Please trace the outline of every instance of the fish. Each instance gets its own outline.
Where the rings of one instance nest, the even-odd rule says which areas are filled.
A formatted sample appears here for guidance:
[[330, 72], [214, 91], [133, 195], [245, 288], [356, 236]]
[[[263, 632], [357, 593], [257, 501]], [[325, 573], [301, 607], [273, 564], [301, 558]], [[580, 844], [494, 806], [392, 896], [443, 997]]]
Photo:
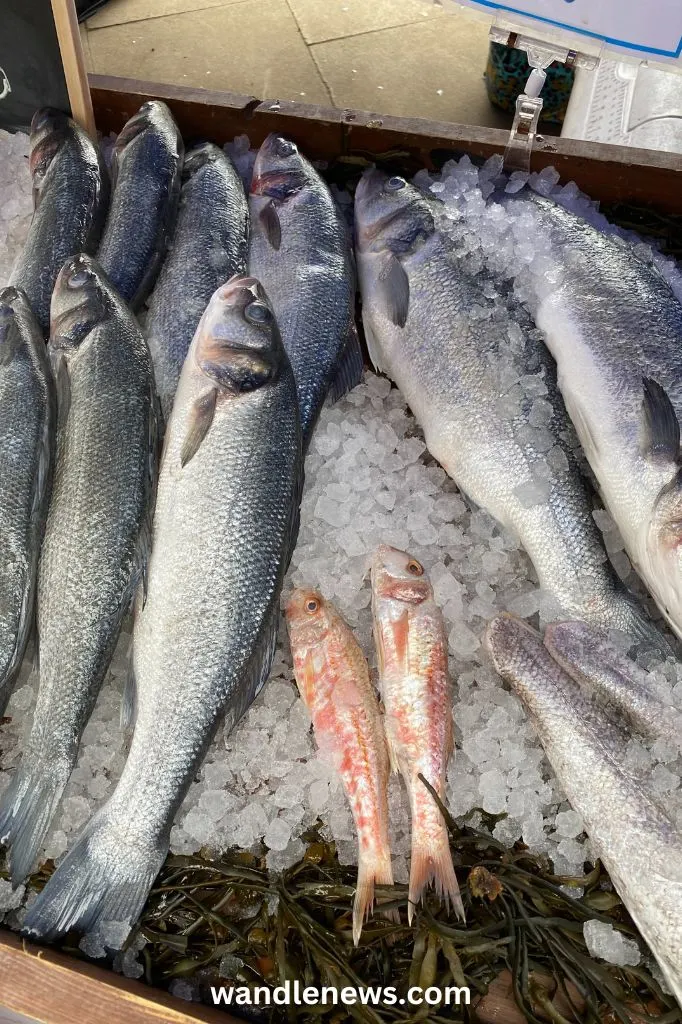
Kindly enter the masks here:
[[372, 610], [379, 669], [379, 684], [384, 706], [384, 719], [392, 770], [401, 772], [409, 797], [412, 825], [410, 874], [408, 896], [408, 919], [409, 923], [427, 885], [433, 882], [439, 895], [453, 907], [458, 917], [464, 920], [465, 915], [451, 854], [447, 825], [440, 809], [419, 776], [423, 777], [444, 801], [447, 765], [454, 751], [452, 709], [453, 697], [448, 665], [447, 643], [442, 614], [435, 601], [431, 584], [422, 565], [408, 554], [386, 545], [380, 545], [374, 555], [371, 566]]
[[523, 193], [503, 205], [510, 214], [528, 213], [544, 236], [558, 279], [547, 295], [538, 280], [520, 266], [516, 281], [525, 288], [536, 321], [557, 364], [561, 392], [606, 507], [618, 527], [630, 559], [677, 636], [682, 638], [682, 485], [679, 418], [682, 411], [682, 367], [679, 356], [682, 339], [682, 305], [654, 262], [641, 257], [631, 244], [613, 234], [604, 233], [548, 198]]
[[145, 332], [154, 363], [157, 388], [164, 418], [168, 419], [183, 363], [201, 317], [212, 295], [218, 287], [235, 275], [246, 271], [248, 252], [248, 205], [241, 180], [228, 157], [220, 148], [210, 143], [203, 143], [186, 152], [183, 167], [183, 181], [177, 222], [172, 242], [149, 301]]
[[97, 247], [106, 216], [110, 190], [109, 178], [98, 148], [80, 126], [60, 110], [47, 107], [35, 112], [31, 124], [29, 167], [32, 179], [34, 212], [26, 241], [10, 276], [9, 284], [24, 291], [43, 333], [48, 335], [51, 297], [57, 276], [66, 259], [81, 252], [93, 253]]
[[[295, 677], [300, 695], [311, 715], [314, 733], [319, 748], [330, 756], [343, 784], [358, 834], [358, 880], [353, 905], [352, 927], [354, 945], [358, 945], [365, 917], [371, 913], [376, 885], [393, 885], [388, 822], [388, 797], [389, 758], [378, 699], [371, 682], [366, 659], [350, 628], [333, 605], [318, 592], [310, 589], [296, 589], [286, 604], [286, 616], [292, 651]], [[395, 912], [390, 912], [393, 920], [399, 920]]]
[[54, 382], [41, 329], [31, 309], [27, 295], [22, 290], [11, 286], [0, 291], [0, 477], [2, 484], [0, 503], [0, 694], [0, 718], [3, 714], [20, 669], [34, 619], [34, 605], [38, 560], [49, 500], [54, 451], [55, 407]]
[[335, 402], [361, 380], [363, 362], [355, 325], [355, 277], [349, 229], [325, 182], [292, 141], [274, 132], [265, 139], [256, 157], [249, 197], [250, 221], [249, 270], [261, 280], [272, 302], [296, 380], [305, 451], [328, 393]]
[[[637, 601], [620, 583], [610, 564], [592, 513], [592, 504], [566, 433], [571, 426], [557, 388], [554, 367], [538, 332], [512, 296], [494, 301], [486, 297], [495, 281], [468, 273], [456, 239], [439, 227], [441, 205], [404, 179], [372, 168], [359, 182], [355, 197], [356, 243], [364, 329], [371, 361], [398, 385], [423, 431], [428, 449], [463, 492], [518, 538], [531, 559], [542, 588], [551, 595], [567, 617], [619, 629], [667, 654], [671, 647]], [[539, 394], [541, 417], [536, 421]]]
[[174, 405], [165, 435], [144, 604], [138, 598], [133, 635], [133, 669], [127, 702], [133, 731], [127, 761], [114, 793], [92, 818], [31, 909], [24, 923], [27, 933], [49, 940], [73, 928], [88, 933], [104, 920], [135, 921], [167, 853], [172, 822], [222, 718], [228, 732], [243, 715], [267, 679], [276, 642], [281, 588], [298, 518], [302, 472], [300, 423], [294, 378], [266, 294], [257, 280], [239, 275], [217, 290], [204, 313], [183, 368]]
[[596, 700], [608, 710], [614, 713], [628, 726], [650, 741], [662, 738], [676, 746], [682, 745], [682, 713], [673, 705], [661, 699], [652, 685], [649, 675], [635, 662], [620, 651], [599, 631], [582, 622], [558, 622], [548, 625], [545, 632], [544, 643], [554, 660], [584, 688], [592, 692]]
[[38, 569], [37, 610], [39, 685], [32, 727], [18, 767], [0, 802], [0, 839], [9, 847], [8, 867], [14, 887], [30, 874], [77, 758], [79, 742], [106, 673], [125, 616], [143, 578], [148, 554], [155, 473], [156, 405], [151, 357], [136, 321], [92, 257], [82, 254], [67, 260], [58, 277], [52, 301], [49, 352], [57, 393], [56, 451], [53, 486]]
[[608, 871], [615, 888], [654, 955], [677, 1000], [682, 1005], [682, 844], [679, 832], [642, 783], [631, 774], [624, 762], [629, 732], [612, 723], [581, 691], [580, 686], [554, 661], [539, 635], [521, 620], [502, 615], [489, 622], [485, 640], [496, 670], [521, 700], [571, 806], [580, 815], [595, 852]]
[[135, 312], [139, 310], [152, 289], [174, 231], [180, 197], [182, 164], [184, 151], [182, 138], [170, 111], [164, 102], [153, 100], [143, 104], [138, 111], [124, 126], [116, 140], [112, 162], [112, 192], [110, 205], [97, 255], [100, 265], [114, 287]]

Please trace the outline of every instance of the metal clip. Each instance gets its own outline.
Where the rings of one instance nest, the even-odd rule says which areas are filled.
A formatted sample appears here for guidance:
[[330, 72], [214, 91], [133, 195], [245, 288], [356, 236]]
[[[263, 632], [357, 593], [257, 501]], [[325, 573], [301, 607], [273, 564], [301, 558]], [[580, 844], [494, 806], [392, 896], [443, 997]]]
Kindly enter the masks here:
[[525, 91], [517, 97], [514, 118], [504, 156], [504, 170], [509, 171], [517, 170], [529, 172], [532, 150], [543, 105], [540, 93], [546, 79], [545, 71], [534, 67], [527, 82]]

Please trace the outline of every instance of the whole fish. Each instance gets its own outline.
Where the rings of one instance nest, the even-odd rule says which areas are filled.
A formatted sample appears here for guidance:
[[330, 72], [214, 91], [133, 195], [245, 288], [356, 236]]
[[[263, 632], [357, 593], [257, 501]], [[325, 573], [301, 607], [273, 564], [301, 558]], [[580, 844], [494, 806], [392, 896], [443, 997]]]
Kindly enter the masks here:
[[197, 771], [222, 715], [230, 727], [239, 720], [267, 678], [276, 641], [280, 592], [296, 524], [302, 474], [300, 425], [294, 380], [270, 306], [257, 280], [238, 276], [215, 293], [204, 314], [183, 367], [172, 415], [167, 427], [154, 522], [146, 602], [136, 615], [133, 649], [136, 719], [129, 755], [121, 778], [110, 800], [97, 812], [31, 909], [24, 926], [31, 933], [48, 939], [73, 928], [88, 932], [102, 920], [135, 921], [166, 855], [173, 819]]
[[295, 590], [287, 603], [286, 612], [296, 680], [300, 694], [310, 713], [318, 747], [330, 755], [343, 784], [358, 834], [358, 880], [353, 907], [353, 941], [358, 944], [365, 916], [371, 912], [376, 884], [393, 885], [388, 825], [387, 789], [389, 770], [389, 760], [378, 701], [370, 680], [366, 659], [350, 628], [332, 605], [314, 590]]
[[77, 758], [79, 740], [92, 710], [118, 638], [122, 622], [144, 570], [149, 543], [156, 428], [152, 361], [136, 321], [92, 258], [82, 255], [67, 260], [58, 278], [52, 302], [49, 350], [57, 387], [57, 447], [53, 486], [38, 572], [37, 613], [40, 680], [32, 728], [19, 766], [0, 802], [0, 838], [10, 846], [8, 864], [14, 886], [30, 873]]
[[101, 267], [121, 296], [135, 311], [139, 309], [151, 291], [174, 230], [180, 194], [182, 161], [184, 149], [182, 139], [168, 107], [162, 102], [154, 100], [143, 104], [138, 111], [124, 126], [115, 143], [112, 167], [112, 192], [111, 203], [97, 256]]
[[594, 850], [608, 870], [612, 882], [658, 962], [678, 1001], [682, 1004], [682, 840], [674, 824], [622, 763], [629, 733], [618, 728], [599, 711], [543, 647], [541, 637], [521, 621], [503, 615], [489, 623], [486, 639], [496, 670], [520, 698], [543, 745], [546, 754], [570, 802], [583, 821]]
[[356, 240], [365, 332], [372, 361], [398, 384], [422, 428], [429, 450], [466, 494], [518, 537], [531, 558], [541, 584], [570, 616], [623, 630], [666, 651], [669, 647], [634, 598], [622, 587], [610, 565], [591, 511], [591, 503], [566, 439], [567, 419], [546, 350], [518, 307], [488, 300], [484, 282], [469, 275], [457, 250], [457, 241], [438, 228], [438, 205], [404, 180], [373, 169], [362, 178], [355, 193]]
[[43, 336], [24, 292], [13, 287], [0, 290], [0, 479], [2, 483], [0, 502], [0, 668], [0, 718], [3, 713], [21, 665], [33, 619], [36, 574], [50, 491], [54, 441], [55, 415], [54, 385]]
[[682, 745], [682, 713], [674, 706], [660, 698], [652, 686], [648, 674], [611, 644], [600, 632], [581, 622], [562, 622], [549, 625], [546, 630], [544, 642], [552, 657], [582, 686], [592, 691], [597, 701], [612, 710], [632, 728], [650, 740], [664, 738], [673, 744]]
[[183, 182], [177, 222], [173, 240], [150, 299], [146, 323], [146, 335], [154, 363], [157, 388], [165, 420], [169, 416], [183, 363], [201, 317], [212, 295], [218, 287], [236, 274], [245, 272], [248, 252], [248, 207], [241, 179], [223, 150], [210, 143], [204, 143], [186, 153], [183, 168]]
[[273, 133], [264, 140], [255, 162], [249, 200], [251, 226], [249, 270], [262, 281], [273, 306], [296, 380], [301, 416], [304, 452], [328, 392], [335, 401], [359, 382], [362, 372], [362, 357], [354, 321], [355, 277], [348, 227], [325, 182], [292, 141]]
[[640, 257], [629, 243], [601, 232], [547, 198], [522, 196], [505, 204], [510, 214], [530, 213], [549, 246], [559, 278], [549, 292], [520, 262], [519, 279], [534, 306], [534, 315], [558, 367], [558, 384], [607, 508], [619, 528], [631, 560], [675, 632], [682, 638], [682, 486], [679, 418], [682, 411], [682, 307], [656, 266]]
[[372, 564], [372, 607], [379, 666], [379, 682], [385, 710], [385, 725], [392, 768], [403, 776], [410, 800], [412, 829], [408, 914], [409, 922], [427, 884], [433, 881], [439, 895], [451, 904], [460, 918], [465, 916], [451, 855], [447, 827], [441, 811], [419, 776], [423, 776], [441, 798], [445, 798], [447, 764], [453, 752], [452, 689], [448, 666], [447, 642], [441, 612], [434, 600], [432, 587], [421, 564], [404, 552], [382, 544], [376, 551]]
[[58, 273], [66, 259], [81, 252], [94, 252], [100, 237], [106, 214], [109, 197], [109, 179], [98, 149], [82, 128], [61, 111], [43, 107], [35, 113], [31, 125], [29, 168], [32, 176], [34, 213], [25, 244], [11, 275], [10, 284], [24, 290], [44, 334], [48, 334], [51, 296]]

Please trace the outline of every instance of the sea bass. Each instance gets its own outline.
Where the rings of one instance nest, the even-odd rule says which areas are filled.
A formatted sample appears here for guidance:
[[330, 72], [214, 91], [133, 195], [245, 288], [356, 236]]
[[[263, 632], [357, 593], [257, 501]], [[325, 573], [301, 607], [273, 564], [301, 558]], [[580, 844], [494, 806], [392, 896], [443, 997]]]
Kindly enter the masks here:
[[32, 176], [34, 213], [25, 244], [11, 275], [10, 284], [23, 289], [44, 334], [48, 334], [51, 294], [58, 274], [66, 259], [81, 252], [93, 253], [100, 237], [106, 214], [109, 196], [109, 179], [98, 149], [82, 128], [61, 111], [42, 107], [34, 116], [31, 125], [29, 168]]
[[215, 293], [202, 318], [183, 368], [164, 442], [145, 604], [137, 610], [133, 646], [136, 722], [126, 766], [112, 797], [95, 815], [31, 909], [24, 926], [31, 933], [48, 939], [73, 928], [88, 932], [103, 920], [135, 921], [167, 853], [173, 819], [199, 767], [221, 717], [226, 716], [228, 729], [241, 718], [268, 676], [277, 633], [280, 591], [297, 524], [302, 472], [300, 425], [294, 380], [271, 309], [257, 280], [238, 276]]
[[618, 728], [581, 691], [581, 687], [562, 670], [543, 646], [541, 637], [525, 624], [507, 615], [491, 621], [485, 637], [496, 669], [522, 701], [553, 768], [569, 800], [582, 819], [594, 849], [607, 868], [614, 886], [653, 953], [681, 1005], [682, 1001], [682, 840], [673, 823], [625, 766], [624, 758], [629, 732]]
[[531, 558], [541, 586], [551, 594], [568, 615], [619, 629], [667, 651], [668, 646], [634, 598], [622, 587], [610, 565], [591, 511], [591, 502], [566, 439], [568, 422], [546, 350], [518, 307], [489, 299], [483, 281], [468, 274], [454, 239], [437, 228], [438, 205], [402, 179], [372, 169], [361, 179], [356, 192], [356, 240], [365, 332], [372, 361], [398, 384], [424, 432], [427, 446], [457, 484], [472, 499], [518, 537]]
[[124, 126], [115, 143], [112, 168], [112, 192], [111, 203], [97, 256], [104, 272], [125, 301], [136, 311], [140, 308], [153, 286], [174, 230], [181, 188], [181, 173], [184, 149], [182, 139], [168, 107], [162, 102], [154, 100], [144, 103], [139, 110]]
[[212, 295], [218, 287], [236, 274], [245, 273], [248, 253], [248, 207], [241, 180], [229, 159], [220, 148], [209, 142], [193, 148], [186, 154], [183, 167], [183, 182], [176, 228], [171, 246], [150, 299], [145, 331], [154, 363], [157, 388], [165, 420], [169, 416], [183, 363], [201, 317]]
[[558, 277], [549, 292], [521, 261], [519, 280], [534, 306], [534, 316], [557, 363], [559, 386], [607, 508], [619, 528], [631, 560], [675, 632], [682, 638], [682, 485], [679, 418], [682, 413], [682, 307], [658, 269], [637, 254], [632, 245], [612, 235], [606, 235], [548, 199], [532, 196], [507, 199], [505, 206], [511, 217], [527, 213], [548, 242]]
[[379, 665], [379, 682], [385, 710], [385, 722], [389, 753], [393, 769], [403, 776], [410, 800], [412, 829], [408, 914], [409, 922], [426, 886], [433, 881], [440, 896], [451, 903], [459, 917], [464, 918], [464, 911], [450, 851], [448, 831], [441, 811], [419, 776], [423, 776], [441, 798], [445, 798], [446, 768], [453, 751], [452, 690], [448, 667], [447, 642], [441, 613], [434, 600], [431, 584], [421, 564], [404, 552], [382, 545], [375, 554], [372, 564], [372, 606]]
[[55, 402], [53, 381], [43, 336], [24, 292], [9, 286], [0, 292], [0, 479], [2, 483], [0, 502], [0, 679], [0, 718], [3, 713], [20, 668], [33, 620], [34, 599], [38, 560], [50, 491], [54, 444]]
[[0, 838], [10, 846], [8, 862], [14, 886], [30, 873], [77, 758], [79, 741], [104, 678], [125, 616], [144, 570], [149, 542], [155, 460], [156, 424], [152, 361], [136, 321], [92, 258], [82, 254], [67, 261], [59, 275], [52, 300], [49, 352], [57, 385], [57, 446], [53, 486], [38, 574], [37, 615], [40, 675], [38, 695], [31, 732], [18, 768], [0, 803]]
[[249, 269], [262, 282], [272, 302], [296, 380], [301, 416], [304, 450], [308, 447], [310, 437], [328, 392], [334, 401], [359, 382], [362, 372], [362, 360], [354, 320], [355, 278], [348, 227], [325, 182], [292, 141], [272, 133], [263, 143], [256, 158], [249, 200], [251, 223]]
[[350, 628], [332, 605], [314, 590], [295, 590], [287, 604], [286, 613], [294, 664], [294, 672], [300, 694], [311, 714], [316, 741], [321, 750], [330, 754], [343, 783], [358, 834], [358, 881], [353, 907], [353, 941], [358, 944], [365, 916], [371, 912], [376, 885], [393, 885], [388, 825], [387, 789], [389, 770], [389, 759], [378, 700], [370, 680], [366, 659]]

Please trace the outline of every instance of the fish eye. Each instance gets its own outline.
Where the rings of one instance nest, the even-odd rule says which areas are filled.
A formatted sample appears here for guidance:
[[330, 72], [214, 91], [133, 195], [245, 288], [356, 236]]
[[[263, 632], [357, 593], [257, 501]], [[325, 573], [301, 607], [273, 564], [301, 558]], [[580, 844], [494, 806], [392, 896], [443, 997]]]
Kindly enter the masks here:
[[85, 286], [89, 279], [89, 272], [85, 269], [77, 269], [68, 277], [68, 288], [77, 289]]
[[318, 610], [320, 605], [319, 601], [316, 598], [312, 597], [305, 602], [305, 607], [306, 611], [310, 614], [314, 614]]
[[284, 138], [278, 138], [276, 144], [276, 149], [277, 155], [284, 158], [289, 156], [296, 152], [297, 152], [297, 146], [291, 141]]
[[385, 188], [388, 191], [398, 191], [406, 186], [406, 180], [399, 176], [395, 176], [390, 178], [386, 181]]
[[408, 573], [416, 577], [422, 576], [424, 572], [423, 566], [415, 559], [411, 559], [406, 566]]
[[255, 324], [261, 325], [270, 322], [272, 318], [272, 314], [269, 308], [262, 302], [257, 300], [252, 302], [245, 308], [244, 313], [246, 319]]

